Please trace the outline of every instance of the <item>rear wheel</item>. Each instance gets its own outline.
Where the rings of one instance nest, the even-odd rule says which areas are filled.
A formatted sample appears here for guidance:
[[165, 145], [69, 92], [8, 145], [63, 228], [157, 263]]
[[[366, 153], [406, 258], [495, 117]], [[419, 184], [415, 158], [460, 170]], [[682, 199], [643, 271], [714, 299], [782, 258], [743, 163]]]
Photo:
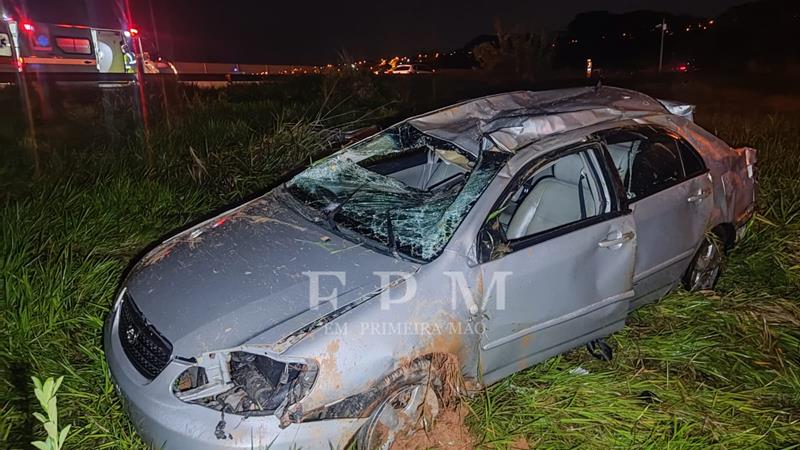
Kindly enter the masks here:
[[697, 252], [683, 280], [686, 288], [691, 291], [713, 290], [722, 270], [724, 258], [724, 248], [720, 238], [710, 233], [704, 240]]

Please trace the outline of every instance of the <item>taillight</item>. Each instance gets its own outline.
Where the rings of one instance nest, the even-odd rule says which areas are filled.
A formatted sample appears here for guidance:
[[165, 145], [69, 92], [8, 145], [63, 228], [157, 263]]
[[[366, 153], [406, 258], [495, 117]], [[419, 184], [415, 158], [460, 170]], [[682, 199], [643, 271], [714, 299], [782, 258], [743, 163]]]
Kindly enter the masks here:
[[746, 149], [745, 147], [745, 152], [747, 165], [753, 165], [756, 163], [757, 159], [757, 150], [752, 148], [747, 147]]
[[753, 148], [748, 147], [744, 149], [745, 153], [746, 164], [749, 178], [754, 178], [754, 171], [755, 165], [757, 161], [757, 150]]

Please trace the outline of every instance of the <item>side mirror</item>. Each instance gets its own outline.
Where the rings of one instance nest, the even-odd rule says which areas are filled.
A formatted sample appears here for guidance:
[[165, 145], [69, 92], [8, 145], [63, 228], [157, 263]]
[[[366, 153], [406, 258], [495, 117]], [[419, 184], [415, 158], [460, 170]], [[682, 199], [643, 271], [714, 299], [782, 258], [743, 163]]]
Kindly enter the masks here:
[[491, 261], [500, 257], [510, 252], [510, 248], [506, 240], [505, 234], [502, 229], [498, 220], [494, 219], [486, 223], [479, 233], [477, 241], [477, 250], [476, 255], [479, 263], [483, 263]]

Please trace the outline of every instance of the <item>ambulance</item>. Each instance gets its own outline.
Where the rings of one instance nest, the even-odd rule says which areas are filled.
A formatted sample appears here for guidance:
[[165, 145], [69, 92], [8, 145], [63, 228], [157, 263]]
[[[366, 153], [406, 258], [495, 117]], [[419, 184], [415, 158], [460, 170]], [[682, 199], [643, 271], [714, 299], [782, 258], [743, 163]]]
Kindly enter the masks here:
[[133, 37], [130, 30], [120, 30], [88, 27], [82, 25], [54, 24], [24, 20], [16, 20], [5, 17], [0, 30], [0, 58], [17, 59], [13, 63], [20, 72], [118, 73], [135, 73], [135, 56], [133, 50]]

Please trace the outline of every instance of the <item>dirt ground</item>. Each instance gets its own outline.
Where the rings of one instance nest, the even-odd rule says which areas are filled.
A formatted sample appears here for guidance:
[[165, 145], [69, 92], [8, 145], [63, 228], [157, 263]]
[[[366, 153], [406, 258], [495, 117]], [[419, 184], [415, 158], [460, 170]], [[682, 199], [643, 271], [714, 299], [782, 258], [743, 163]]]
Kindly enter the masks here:
[[[466, 406], [460, 405], [455, 409], [449, 409], [441, 412], [435, 421], [432, 429], [427, 432], [421, 429], [412, 436], [396, 440], [392, 446], [391, 450], [415, 450], [426, 449], [449, 450], [471, 450], [476, 448], [477, 443], [474, 436], [470, 432], [464, 421], [469, 412]], [[505, 448], [509, 450], [530, 450], [530, 445], [524, 437], [519, 436]]]
[[397, 439], [392, 446], [392, 450], [411, 450], [435, 448], [441, 450], [471, 450], [475, 448], [474, 438], [463, 421], [469, 412], [466, 406], [461, 405], [454, 409], [449, 409], [441, 411], [435, 420], [432, 429], [427, 432], [421, 429], [411, 436]]

